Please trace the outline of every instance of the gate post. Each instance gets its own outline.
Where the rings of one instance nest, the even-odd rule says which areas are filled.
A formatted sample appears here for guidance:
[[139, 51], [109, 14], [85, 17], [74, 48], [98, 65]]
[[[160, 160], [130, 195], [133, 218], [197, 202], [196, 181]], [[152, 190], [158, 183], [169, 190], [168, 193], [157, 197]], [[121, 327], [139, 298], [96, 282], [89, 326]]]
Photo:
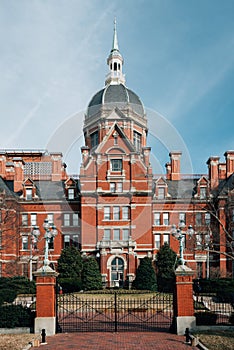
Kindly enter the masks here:
[[176, 278], [176, 285], [174, 299], [174, 319], [176, 330], [177, 335], [184, 335], [186, 327], [190, 329], [196, 327], [196, 319], [194, 316], [194, 312], [193, 289], [193, 283], [194, 271], [185, 265], [181, 265], [175, 270]]
[[34, 276], [36, 276], [36, 315], [34, 327], [36, 333], [41, 333], [42, 329], [45, 329], [47, 335], [54, 335], [56, 331], [56, 277], [59, 275], [55, 271], [48, 266], [43, 266], [34, 273]]

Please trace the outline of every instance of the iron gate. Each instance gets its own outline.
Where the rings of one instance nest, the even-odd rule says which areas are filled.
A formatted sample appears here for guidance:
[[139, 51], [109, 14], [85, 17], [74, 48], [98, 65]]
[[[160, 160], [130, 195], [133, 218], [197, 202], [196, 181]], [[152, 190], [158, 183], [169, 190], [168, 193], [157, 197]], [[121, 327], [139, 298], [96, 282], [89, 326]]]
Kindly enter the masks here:
[[99, 295], [96, 297], [93, 295], [77, 293], [69, 294], [61, 294], [57, 296], [57, 332], [76, 332], [105, 331], [109, 332], [132, 331], [168, 331], [171, 327], [173, 315], [173, 296], [170, 294], [157, 293], [143, 294], [126, 294], [115, 292], [116, 293]]

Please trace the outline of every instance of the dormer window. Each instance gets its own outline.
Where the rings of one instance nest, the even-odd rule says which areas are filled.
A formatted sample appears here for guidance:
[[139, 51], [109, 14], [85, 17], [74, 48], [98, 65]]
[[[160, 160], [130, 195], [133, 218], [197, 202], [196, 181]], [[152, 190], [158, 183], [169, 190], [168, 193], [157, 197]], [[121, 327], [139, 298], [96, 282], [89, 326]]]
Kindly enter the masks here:
[[70, 179], [66, 180], [65, 184], [66, 196], [68, 200], [75, 200], [75, 199], [77, 195], [77, 189], [75, 180], [72, 178], [68, 178]]
[[28, 201], [30, 201], [34, 199], [35, 198], [37, 198], [36, 193], [36, 188], [32, 180], [28, 178], [24, 183], [23, 186], [23, 191], [22, 198], [23, 198]]
[[73, 188], [69, 188], [68, 191], [68, 198], [69, 200], [73, 200], [75, 197], [75, 189]]
[[207, 187], [200, 187], [200, 199], [206, 199], [207, 195]]
[[158, 190], [158, 199], [164, 199], [165, 197], [165, 187], [159, 187]]
[[26, 200], [32, 200], [32, 188], [26, 188]]

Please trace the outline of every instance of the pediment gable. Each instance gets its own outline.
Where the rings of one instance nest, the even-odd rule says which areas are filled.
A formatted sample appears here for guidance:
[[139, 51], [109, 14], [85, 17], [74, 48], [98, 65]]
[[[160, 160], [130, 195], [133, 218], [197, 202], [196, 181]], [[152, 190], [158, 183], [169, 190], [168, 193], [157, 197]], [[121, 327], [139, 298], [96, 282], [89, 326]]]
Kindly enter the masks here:
[[71, 178], [68, 178], [65, 182], [65, 186], [66, 188], [71, 187], [75, 187], [76, 185], [76, 183], [74, 179], [70, 177]]
[[34, 186], [34, 182], [29, 178], [28, 178], [24, 181], [23, 186], [28, 187], [33, 187]]
[[123, 131], [119, 126], [118, 123], [114, 123], [107, 134], [97, 148], [96, 147], [95, 153], [128, 153], [133, 152], [135, 151], [133, 146], [131, 142], [127, 137]]

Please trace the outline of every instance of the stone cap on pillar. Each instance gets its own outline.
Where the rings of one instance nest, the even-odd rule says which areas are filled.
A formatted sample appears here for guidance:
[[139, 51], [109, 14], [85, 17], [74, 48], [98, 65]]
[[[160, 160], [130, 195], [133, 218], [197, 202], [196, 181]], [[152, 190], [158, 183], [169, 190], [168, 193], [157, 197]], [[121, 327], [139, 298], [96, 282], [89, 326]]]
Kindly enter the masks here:
[[176, 276], [187, 275], [195, 275], [195, 271], [188, 267], [189, 266], [183, 265], [179, 265], [175, 271]]
[[52, 276], [56, 277], [60, 274], [55, 271], [49, 266], [43, 266], [38, 269], [38, 270], [33, 273], [33, 275], [37, 277], [42, 276]]

